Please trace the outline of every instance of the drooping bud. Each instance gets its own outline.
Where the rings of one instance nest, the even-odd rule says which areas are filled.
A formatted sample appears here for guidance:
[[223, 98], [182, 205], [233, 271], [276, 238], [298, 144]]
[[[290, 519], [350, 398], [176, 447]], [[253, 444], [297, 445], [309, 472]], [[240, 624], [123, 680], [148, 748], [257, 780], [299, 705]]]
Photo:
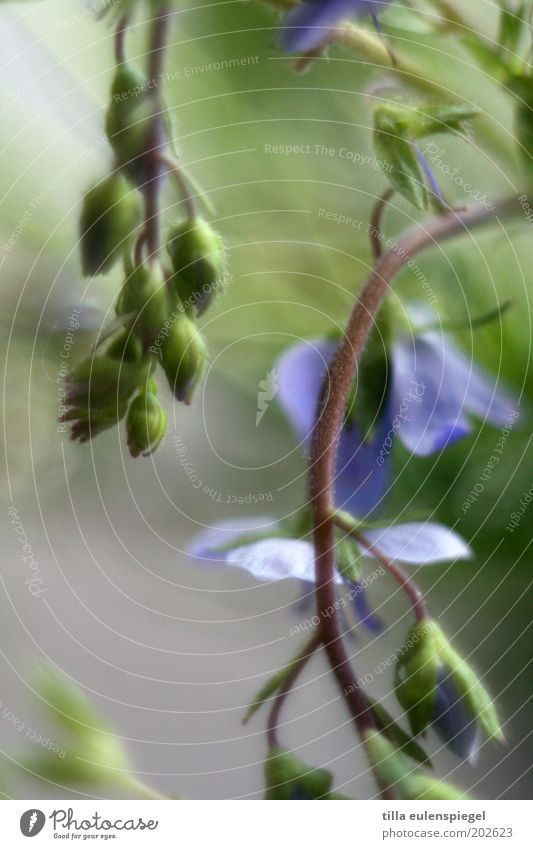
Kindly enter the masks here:
[[160, 350], [160, 360], [170, 386], [176, 398], [187, 404], [191, 402], [194, 391], [202, 375], [206, 358], [206, 347], [202, 336], [195, 324], [185, 313], [179, 313], [162, 343]]
[[171, 306], [168, 294], [164, 273], [159, 262], [145, 263], [136, 267], [128, 277], [122, 289], [117, 307], [121, 315], [134, 315], [133, 326], [133, 332], [140, 338], [145, 349], [152, 345], [168, 322], [171, 311]]
[[503, 734], [492, 699], [473, 670], [452, 647], [437, 623], [432, 620], [424, 620], [412, 628], [396, 669], [396, 692], [399, 702], [406, 711], [414, 734], [422, 733], [430, 724], [448, 747], [461, 758], [471, 761], [475, 758], [481, 732], [498, 741], [503, 741]]
[[266, 795], [267, 800], [299, 800], [328, 799], [332, 785], [333, 777], [329, 771], [310, 767], [297, 759], [287, 750], [279, 746], [275, 746], [270, 749], [265, 765]]
[[[148, 177], [146, 170], [146, 151], [150, 148], [152, 155], [155, 146], [162, 146], [166, 137], [163, 117], [160, 113], [155, 100], [151, 95], [152, 89], [158, 83], [148, 79], [136, 69], [123, 63], [116, 68], [111, 89], [111, 102], [106, 115], [106, 132], [111, 146], [116, 156], [118, 164], [136, 184], [142, 185]], [[146, 143], [153, 136], [151, 143]]]
[[85, 194], [80, 221], [80, 245], [83, 276], [91, 276], [107, 272], [128, 249], [134, 234], [141, 221], [142, 211], [139, 193], [133, 189], [124, 176], [119, 173], [115, 173], [97, 184]]
[[167, 422], [167, 418], [165, 410], [152, 390], [156, 388], [151, 380], [147, 392], [141, 392], [133, 401], [128, 412], [126, 424], [127, 428], [128, 446], [132, 457], [137, 457], [141, 454], [147, 456], [153, 453], [159, 446], [165, 434]]
[[225, 252], [222, 239], [207, 222], [200, 218], [188, 220], [174, 226], [169, 234], [168, 251], [171, 258], [175, 275], [173, 279], [180, 299], [186, 308], [194, 307], [198, 316], [205, 312], [224, 283]]
[[460, 790], [425, 773], [421, 769], [412, 767], [408, 759], [388, 740], [384, 734], [374, 730], [369, 730], [363, 734], [363, 741], [369, 760], [382, 788], [392, 790], [395, 796], [403, 800], [457, 800], [465, 798], [465, 794]]

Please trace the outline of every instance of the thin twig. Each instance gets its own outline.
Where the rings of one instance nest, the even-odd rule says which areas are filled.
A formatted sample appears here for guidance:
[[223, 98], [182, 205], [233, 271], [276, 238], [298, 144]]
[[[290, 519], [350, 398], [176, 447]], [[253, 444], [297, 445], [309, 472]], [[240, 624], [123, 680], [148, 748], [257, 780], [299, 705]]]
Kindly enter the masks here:
[[280, 689], [276, 696], [269, 714], [267, 728], [267, 738], [270, 747], [279, 746], [278, 733], [277, 734], [280, 714], [287, 696], [306, 665], [321, 644], [322, 641], [320, 632], [316, 631], [311, 638], [304, 646], [300, 654], [296, 659], [289, 675]]

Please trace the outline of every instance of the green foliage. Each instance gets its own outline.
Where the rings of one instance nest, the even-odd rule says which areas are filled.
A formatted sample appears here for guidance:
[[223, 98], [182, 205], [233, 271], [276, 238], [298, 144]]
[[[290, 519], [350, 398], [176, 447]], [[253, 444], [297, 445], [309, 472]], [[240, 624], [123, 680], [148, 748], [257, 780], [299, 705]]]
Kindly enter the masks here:
[[395, 105], [380, 106], [374, 112], [374, 145], [377, 155], [385, 164], [387, 175], [394, 188], [418, 209], [441, 211], [443, 203], [428, 183], [428, 177], [423, 165], [415, 143], [420, 139], [439, 133], [464, 134], [464, 122], [476, 116], [477, 110], [469, 105], [444, 103], [438, 104], [429, 104], [424, 106], [410, 107]]
[[333, 781], [333, 776], [329, 771], [310, 767], [295, 757], [287, 750], [281, 747], [276, 746], [270, 749], [265, 764], [266, 798], [270, 800], [295, 800], [318, 799], [324, 800], [330, 798], [330, 793]]
[[443, 800], [452, 801], [466, 798], [464, 793], [450, 784], [440, 781], [425, 773], [418, 768], [412, 768], [409, 762], [401, 752], [381, 733], [374, 731], [369, 731], [364, 736], [365, 747], [370, 761], [382, 787], [391, 789], [395, 796], [403, 800]]

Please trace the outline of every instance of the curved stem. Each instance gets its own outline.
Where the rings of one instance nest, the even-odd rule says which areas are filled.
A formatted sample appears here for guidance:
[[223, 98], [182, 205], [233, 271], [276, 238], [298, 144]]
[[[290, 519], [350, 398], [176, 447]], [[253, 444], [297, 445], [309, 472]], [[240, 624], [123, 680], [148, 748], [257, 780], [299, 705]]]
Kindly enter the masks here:
[[420, 622], [425, 620], [428, 616], [427, 607], [422, 592], [402, 567], [389, 558], [362, 533], [348, 527], [337, 519], [337, 524], [345, 530], [375, 557], [394, 578], [402, 588], [407, 596], [412, 606], [416, 620]]
[[153, 105], [152, 125], [147, 137], [144, 157], [145, 165], [145, 183], [143, 189], [145, 205], [145, 230], [148, 253], [152, 260], [158, 256], [160, 248], [160, 225], [159, 192], [161, 184], [161, 168], [160, 161], [161, 151], [166, 141], [166, 134], [164, 126], [163, 105], [160, 90], [161, 79], [164, 63], [164, 57], [170, 21], [170, 9], [164, 1], [157, 5], [153, 20], [148, 75], [153, 84], [150, 89]]
[[270, 747], [279, 746], [278, 736], [277, 732], [280, 714], [287, 696], [306, 665], [322, 642], [321, 635], [317, 630], [312, 636], [310, 640], [306, 642], [301, 652], [294, 662], [291, 671], [276, 696], [269, 714], [267, 726], [267, 738]]
[[[445, 216], [437, 217], [409, 232], [379, 259], [369, 276], [361, 294], [354, 307], [344, 336], [335, 355], [323, 385], [312, 442], [310, 466], [310, 498], [313, 516], [316, 580], [316, 603], [324, 645], [330, 665], [340, 686], [359, 733], [369, 728], [375, 728], [375, 722], [367, 697], [356, 680], [342, 639], [335, 606], [335, 587], [334, 538], [335, 516], [334, 483], [337, 440], [341, 431], [347, 401], [358, 363], [382, 302], [396, 276], [413, 257], [432, 245], [477, 226], [496, 216], [517, 213], [521, 210], [517, 199], [513, 197], [498, 204], [492, 209], [478, 208], [461, 214], [451, 213]], [[324, 615], [323, 611], [329, 611], [333, 605], [332, 616]]]

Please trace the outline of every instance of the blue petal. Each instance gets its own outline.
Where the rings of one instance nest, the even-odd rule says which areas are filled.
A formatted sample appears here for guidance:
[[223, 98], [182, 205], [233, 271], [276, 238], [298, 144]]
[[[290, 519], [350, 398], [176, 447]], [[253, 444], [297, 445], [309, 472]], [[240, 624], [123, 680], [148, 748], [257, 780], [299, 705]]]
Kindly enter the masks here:
[[322, 383], [327, 372], [328, 366], [337, 346], [335, 342], [319, 339], [298, 343], [287, 350], [280, 358], [275, 366], [278, 376], [278, 392], [277, 399], [301, 441], [308, 447], [314, 426]]
[[329, 31], [348, 17], [356, 18], [374, 13], [391, 0], [305, 0], [285, 17], [281, 38], [282, 47], [288, 52], [309, 52], [320, 46], [326, 39]]
[[462, 374], [458, 376], [446, 365], [444, 348], [438, 348], [424, 337], [409, 340], [405, 338], [393, 343], [392, 390], [392, 410], [394, 431], [410, 452], [422, 456], [427, 456], [442, 449], [469, 434], [471, 430], [465, 413], [460, 382]]
[[[339, 440], [335, 484], [337, 506], [351, 511], [362, 517], [368, 517], [380, 505], [389, 484], [389, 467], [385, 460], [388, 455], [383, 453], [384, 460], [378, 462], [391, 423], [385, 412], [371, 441], [364, 440], [357, 424], [343, 429]], [[288, 349], [277, 362], [276, 369], [278, 376], [278, 401], [305, 449], [309, 448], [315, 421], [322, 384], [337, 345], [334, 341], [316, 339], [300, 343]]]
[[[472, 555], [472, 551], [463, 539], [453, 531], [441, 524], [432, 522], [413, 522], [375, 529], [364, 530], [365, 537], [372, 543], [388, 558], [409, 564], [431, 564], [462, 559], [469, 559]], [[361, 546], [362, 551], [365, 556], [373, 556], [372, 554]]]
[[502, 427], [517, 422], [519, 401], [516, 396], [504, 388], [498, 388], [498, 381], [487, 375], [473, 363], [470, 359], [457, 349], [449, 339], [445, 338], [443, 348], [443, 340], [438, 333], [427, 333], [423, 337], [426, 342], [443, 351], [444, 358], [445, 378], [452, 381], [458, 386], [462, 405], [466, 411], [483, 420], [487, 420], [495, 426]]
[[335, 486], [335, 503], [338, 508], [348, 510], [361, 518], [368, 518], [383, 502], [390, 480], [390, 465], [388, 461], [388, 454], [384, 452], [383, 448], [391, 423], [387, 410], [378, 424], [376, 432], [369, 441], [363, 440], [361, 432], [356, 424], [349, 428], [343, 428], [338, 447]]
[[452, 678], [444, 669], [439, 672], [434, 706], [432, 726], [444, 744], [455, 754], [462, 759], [471, 763], [475, 761], [480, 741], [480, 733], [477, 721], [470, 712], [464, 698], [459, 697]]
[[425, 174], [431, 188], [434, 194], [443, 205], [446, 203], [439, 184], [426, 158], [417, 144], [413, 143], [413, 144], [417, 158]]

